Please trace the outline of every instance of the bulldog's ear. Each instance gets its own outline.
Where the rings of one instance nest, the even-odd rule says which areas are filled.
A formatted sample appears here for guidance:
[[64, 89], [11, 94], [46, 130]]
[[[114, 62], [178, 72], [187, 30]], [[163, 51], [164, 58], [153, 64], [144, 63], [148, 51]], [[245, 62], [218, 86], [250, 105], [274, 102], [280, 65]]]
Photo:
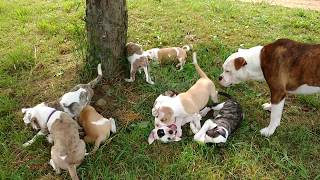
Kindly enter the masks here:
[[156, 129], [153, 129], [150, 134], [148, 138], [148, 143], [151, 144], [157, 139], [158, 139], [156, 133]]
[[247, 64], [246, 60], [242, 57], [239, 57], [235, 59], [234, 60], [235, 69], [238, 70], [242, 67], [246, 65], [247, 65]]
[[226, 138], [226, 131], [222, 128], [218, 128], [217, 131], [219, 134], [225, 138]]

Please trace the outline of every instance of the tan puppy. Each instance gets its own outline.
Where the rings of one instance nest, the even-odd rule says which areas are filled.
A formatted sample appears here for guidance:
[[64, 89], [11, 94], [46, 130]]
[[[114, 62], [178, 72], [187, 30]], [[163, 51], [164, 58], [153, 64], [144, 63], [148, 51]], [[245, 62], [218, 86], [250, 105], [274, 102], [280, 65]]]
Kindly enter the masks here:
[[186, 61], [187, 56], [187, 52], [191, 50], [191, 45], [186, 45], [181, 48], [179, 47], [161, 48], [154, 48], [146, 51], [150, 58], [158, 61], [160, 65], [161, 64], [167, 64], [171, 62], [175, 62], [179, 63], [175, 66], [178, 68], [180, 67], [179, 71], [180, 70], [182, 70], [184, 65]]
[[84, 141], [79, 138], [79, 133], [78, 129], [80, 128], [78, 124], [68, 115], [62, 112], [60, 118], [55, 120], [52, 125], [50, 132], [50, 137], [52, 138], [54, 146], [51, 149], [51, 157], [50, 164], [55, 170], [60, 175], [60, 169], [68, 170], [72, 179], [75, 180], [79, 179], [76, 172], [76, 167], [80, 165], [84, 158], [86, 152], [85, 145]]
[[88, 105], [81, 111], [80, 115], [79, 122], [84, 129], [86, 134], [84, 138], [85, 142], [91, 143], [95, 142], [95, 146], [91, 153], [95, 153], [99, 147], [101, 143], [105, 141], [110, 135], [110, 131], [115, 134], [116, 130], [116, 127], [115, 122], [113, 118], [106, 119], [95, 110], [92, 106]]
[[[173, 97], [160, 95], [156, 100], [152, 112], [153, 116], [155, 116], [155, 129], [151, 133], [148, 139], [150, 144], [156, 139], [160, 139], [159, 135], [157, 136], [158, 130], [165, 126], [169, 128], [174, 127], [173, 131], [176, 137], [181, 137], [182, 133], [181, 126], [186, 123], [190, 122], [190, 127], [195, 134], [201, 127], [200, 122], [201, 117], [198, 112], [207, 105], [210, 96], [213, 102], [218, 102], [217, 93], [216, 89], [214, 84], [201, 69], [197, 63], [196, 57], [196, 53], [193, 53], [193, 62], [196, 69], [201, 78], [187, 91], [178, 95]], [[172, 139], [170, 136], [170, 142]]]

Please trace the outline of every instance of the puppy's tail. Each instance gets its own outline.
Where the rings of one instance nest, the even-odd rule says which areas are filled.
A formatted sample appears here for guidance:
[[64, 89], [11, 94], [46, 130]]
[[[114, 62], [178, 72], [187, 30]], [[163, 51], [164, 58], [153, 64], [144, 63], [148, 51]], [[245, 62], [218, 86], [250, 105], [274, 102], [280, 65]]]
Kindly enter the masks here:
[[91, 88], [93, 88], [101, 81], [102, 77], [102, 73], [101, 64], [98, 64], [97, 70], [98, 72], [98, 76], [93, 80], [88, 83], [88, 86], [89, 84]]
[[194, 52], [193, 55], [193, 63], [197, 71], [201, 78], [205, 78], [208, 79], [207, 75], [203, 72], [199, 65], [198, 65], [196, 56], [196, 52]]
[[182, 46], [182, 48], [183, 49], [187, 52], [191, 50], [192, 50], [192, 45], [186, 45]]
[[72, 164], [70, 166], [69, 164], [68, 170], [72, 180], [79, 180], [76, 170], [76, 165]]

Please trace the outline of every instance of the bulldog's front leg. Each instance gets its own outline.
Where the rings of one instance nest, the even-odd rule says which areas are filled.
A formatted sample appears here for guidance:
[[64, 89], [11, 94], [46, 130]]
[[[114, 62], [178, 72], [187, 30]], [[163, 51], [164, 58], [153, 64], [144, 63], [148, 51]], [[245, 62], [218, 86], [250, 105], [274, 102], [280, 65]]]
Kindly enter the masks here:
[[23, 147], [25, 147], [29, 146], [34, 143], [39, 136], [42, 136], [47, 134], [45, 133], [44, 132], [40, 130], [32, 139], [23, 144]]
[[176, 132], [177, 130], [176, 137], [181, 137], [182, 135], [182, 127], [181, 129], [182, 123], [182, 119], [178, 118], [176, 119], [176, 123], [175, 123], [177, 127], [177, 128]]

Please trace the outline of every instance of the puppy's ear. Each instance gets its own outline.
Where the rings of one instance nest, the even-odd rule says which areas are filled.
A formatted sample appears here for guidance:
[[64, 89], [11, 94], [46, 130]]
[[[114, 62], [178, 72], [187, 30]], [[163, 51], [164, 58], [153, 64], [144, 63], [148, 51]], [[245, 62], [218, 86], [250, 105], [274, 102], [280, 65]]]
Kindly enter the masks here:
[[239, 57], [235, 59], [234, 60], [235, 69], [238, 70], [242, 67], [246, 65], [247, 65], [247, 64], [246, 60], [242, 57]]
[[21, 110], [23, 114], [24, 114], [31, 108], [22, 108]]
[[157, 139], [158, 139], [158, 137], [156, 133], [156, 129], [153, 129], [150, 134], [148, 138], [148, 143], [151, 144]]
[[226, 138], [226, 131], [222, 128], [218, 128], [217, 131], [219, 134], [225, 138]]

